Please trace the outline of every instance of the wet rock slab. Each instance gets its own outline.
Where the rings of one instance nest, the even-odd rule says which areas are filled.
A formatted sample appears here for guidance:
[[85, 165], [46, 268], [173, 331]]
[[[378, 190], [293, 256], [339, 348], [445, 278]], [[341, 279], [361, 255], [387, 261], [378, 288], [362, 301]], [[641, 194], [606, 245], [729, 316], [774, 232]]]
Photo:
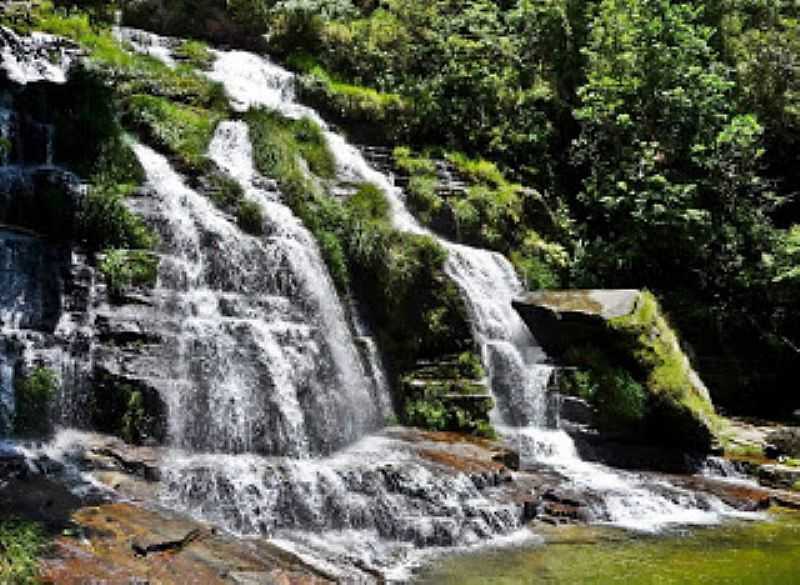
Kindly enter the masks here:
[[[296, 557], [262, 540], [248, 541], [234, 538], [188, 519], [124, 503], [115, 503], [80, 509], [73, 514], [74, 529], [82, 538], [61, 536], [56, 540], [52, 557], [43, 562], [44, 581], [66, 585], [129, 585], [133, 583], [157, 583], [161, 585], [212, 585], [257, 583], [261, 585], [321, 585], [334, 582], [325, 576], [306, 568]], [[181, 546], [174, 546], [175, 542], [186, 542]], [[149, 549], [154, 551], [148, 554], [140, 553]]]

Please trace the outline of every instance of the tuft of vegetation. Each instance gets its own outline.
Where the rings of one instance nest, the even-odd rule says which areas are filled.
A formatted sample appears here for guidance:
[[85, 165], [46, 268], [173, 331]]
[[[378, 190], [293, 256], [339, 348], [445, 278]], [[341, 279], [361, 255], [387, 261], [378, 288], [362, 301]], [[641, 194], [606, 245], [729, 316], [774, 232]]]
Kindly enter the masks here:
[[162, 443], [166, 436], [166, 408], [156, 390], [99, 371], [92, 386], [91, 420], [93, 428], [101, 432], [113, 434], [132, 444], [140, 445], [148, 441]]
[[408, 136], [409, 126], [408, 121], [411, 115], [410, 106], [400, 94], [379, 92], [371, 88], [343, 82], [335, 79], [317, 63], [312, 65], [302, 58], [295, 58], [290, 61], [306, 70], [304, 75], [300, 77], [299, 90], [302, 99], [336, 120], [347, 120], [349, 124], [359, 126], [361, 133], [375, 138], [396, 140]]
[[46, 436], [50, 431], [50, 409], [58, 390], [59, 380], [55, 373], [51, 369], [44, 367], [36, 367], [27, 375], [16, 380], [14, 385], [15, 395], [14, 430], [16, 434], [22, 436]]
[[174, 57], [196, 69], [201, 70], [207, 70], [211, 69], [215, 59], [207, 44], [196, 40], [191, 39], [189, 40], [183, 40], [180, 44], [174, 51]]
[[153, 253], [146, 250], [134, 250], [111, 248], [104, 251], [99, 266], [100, 272], [104, 277], [111, 299], [116, 300], [122, 298], [126, 290], [132, 287], [152, 287], [156, 285], [159, 257]]
[[193, 106], [182, 105], [162, 97], [138, 94], [131, 97], [127, 103], [125, 117], [127, 124], [136, 129], [155, 147], [176, 157], [184, 169], [198, 172], [207, 167], [206, 153], [217, 124], [221, 119], [221, 114]]
[[141, 219], [129, 210], [125, 204], [125, 199], [135, 187], [131, 185], [113, 183], [105, 184], [99, 183], [90, 187], [80, 213], [79, 222], [82, 239], [90, 252], [98, 252], [108, 247], [115, 247], [131, 249], [149, 249], [155, 246], [157, 240], [155, 234], [145, 225]]
[[39, 585], [39, 558], [44, 550], [46, 543], [45, 533], [39, 524], [13, 518], [0, 520], [0, 582], [4, 585]]
[[239, 204], [236, 216], [238, 226], [244, 231], [255, 236], [259, 236], [263, 234], [264, 230], [264, 219], [263, 212], [260, 206], [255, 202], [247, 200], [242, 200]]

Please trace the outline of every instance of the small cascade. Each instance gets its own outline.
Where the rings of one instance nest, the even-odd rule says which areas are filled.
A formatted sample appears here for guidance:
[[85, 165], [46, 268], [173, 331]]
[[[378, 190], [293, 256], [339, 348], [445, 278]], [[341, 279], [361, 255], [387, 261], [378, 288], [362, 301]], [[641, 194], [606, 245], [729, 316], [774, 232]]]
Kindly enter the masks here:
[[416, 550], [431, 547], [453, 547], [478, 543], [497, 534], [511, 533], [519, 527], [520, 508], [513, 503], [501, 504], [489, 498], [467, 475], [450, 473], [433, 465], [425, 465], [407, 443], [384, 436], [370, 436], [328, 458], [315, 460], [269, 459], [253, 456], [220, 456], [186, 455], [167, 469], [164, 481], [166, 501], [243, 534], [267, 534], [300, 550], [315, 550], [316, 560], [325, 559], [344, 568], [365, 565], [373, 572], [384, 572], [414, 561]]
[[53, 83], [66, 83], [67, 73], [79, 53], [76, 45], [62, 38], [39, 32], [33, 32], [27, 36], [20, 36], [7, 27], [0, 27], [0, 74], [4, 74], [9, 81], [22, 85], [43, 81]]
[[568, 488], [587, 495], [591, 505], [591, 514], [596, 521], [642, 532], [657, 532], [673, 525], [708, 525], [717, 523], [725, 516], [739, 515], [714, 496], [690, 491], [672, 485], [665, 481], [634, 473], [611, 469], [601, 465], [581, 460], [571, 437], [561, 430], [528, 427], [523, 429], [502, 429], [501, 432], [513, 434], [519, 450], [522, 466], [533, 468], [545, 465], [555, 470], [566, 478]]
[[170, 67], [175, 67], [177, 63], [173, 57], [169, 39], [141, 30], [118, 26], [114, 26], [113, 31], [114, 37], [122, 43], [130, 46], [135, 52], [148, 55], [164, 63]]
[[249, 158], [249, 142], [243, 123], [222, 123], [211, 149], [212, 157], [244, 185], [247, 196], [262, 206], [266, 222], [264, 239], [245, 235], [204, 197], [186, 186], [164, 157], [139, 144], [134, 149], [146, 171], [154, 208], [145, 213], [157, 219], [163, 247], [156, 292], [158, 314], [170, 315], [175, 327], [173, 349], [163, 373], [153, 373], [148, 381], [168, 402], [170, 437], [175, 446], [196, 451], [232, 453], [252, 452], [301, 457], [336, 450], [382, 425], [388, 400], [375, 394], [361, 366], [343, 312], [312, 237], [286, 207], [273, 200], [275, 196], [257, 186]]

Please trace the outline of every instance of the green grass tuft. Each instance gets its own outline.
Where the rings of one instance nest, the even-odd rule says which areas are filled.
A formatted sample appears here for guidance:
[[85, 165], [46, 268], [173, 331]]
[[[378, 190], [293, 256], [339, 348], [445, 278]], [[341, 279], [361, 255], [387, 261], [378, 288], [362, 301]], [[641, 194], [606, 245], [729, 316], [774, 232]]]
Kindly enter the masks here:
[[39, 585], [39, 557], [44, 549], [46, 542], [44, 532], [38, 524], [14, 519], [0, 520], [0, 585]]

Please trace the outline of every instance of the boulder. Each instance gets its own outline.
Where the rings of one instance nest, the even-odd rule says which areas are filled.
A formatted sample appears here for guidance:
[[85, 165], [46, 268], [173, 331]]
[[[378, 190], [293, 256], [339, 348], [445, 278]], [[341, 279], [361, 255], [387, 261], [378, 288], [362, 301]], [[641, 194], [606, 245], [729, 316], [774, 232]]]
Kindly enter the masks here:
[[647, 291], [623, 290], [577, 290], [532, 292], [512, 303], [514, 307], [550, 356], [567, 367], [560, 378], [559, 391], [588, 400], [593, 408], [594, 419], [601, 430], [625, 436], [627, 441], [661, 445], [686, 451], [701, 453], [711, 451], [716, 442], [713, 424], [714, 410], [708, 390], [692, 366], [654, 296]]
[[594, 344], [600, 342], [608, 336], [607, 320], [629, 315], [634, 311], [641, 292], [632, 288], [619, 290], [590, 290], [540, 291], [532, 292], [513, 302], [514, 307], [534, 334], [537, 340], [552, 357], [557, 358], [573, 347], [589, 343]]
[[758, 481], [761, 485], [779, 489], [788, 489], [786, 490], [796, 489], [800, 484], [800, 467], [795, 467], [779, 464], [766, 464], [760, 466], [758, 470]]

